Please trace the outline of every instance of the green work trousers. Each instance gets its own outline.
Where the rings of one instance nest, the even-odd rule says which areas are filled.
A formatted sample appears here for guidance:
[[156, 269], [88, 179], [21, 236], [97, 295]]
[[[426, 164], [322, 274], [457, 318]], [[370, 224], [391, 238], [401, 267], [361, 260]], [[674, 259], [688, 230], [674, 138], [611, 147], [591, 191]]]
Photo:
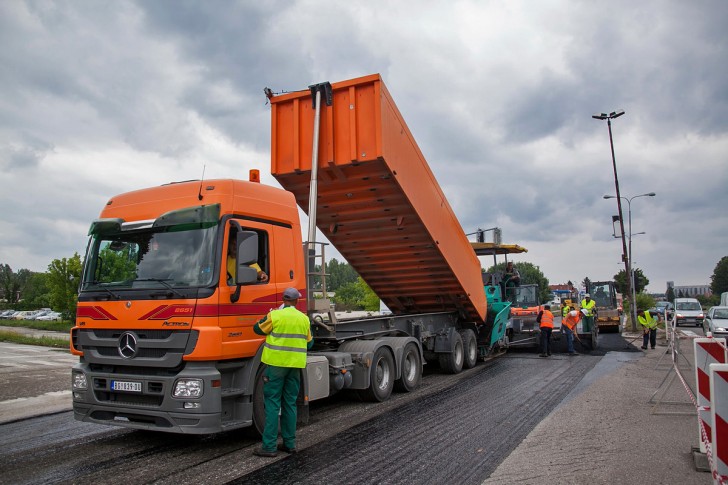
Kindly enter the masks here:
[[587, 333], [591, 332], [594, 327], [594, 321], [595, 317], [593, 316], [584, 316], [582, 320], [582, 332]]
[[279, 412], [280, 414], [280, 429], [284, 447], [291, 449], [295, 448], [295, 438], [297, 414], [296, 402], [300, 387], [300, 375], [301, 369], [278, 367], [268, 365], [265, 371], [264, 392], [265, 416], [265, 424], [262, 439], [262, 450], [267, 451], [276, 451], [279, 425]]

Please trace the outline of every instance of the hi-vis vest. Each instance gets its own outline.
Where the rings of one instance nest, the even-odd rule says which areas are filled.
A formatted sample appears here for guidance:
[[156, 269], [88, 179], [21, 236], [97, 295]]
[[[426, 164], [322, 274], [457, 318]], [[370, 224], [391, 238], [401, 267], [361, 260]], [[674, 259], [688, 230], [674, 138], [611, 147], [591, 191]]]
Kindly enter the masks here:
[[291, 368], [305, 368], [306, 364], [307, 341], [310, 325], [308, 317], [293, 307], [288, 307], [278, 310], [274, 310], [270, 312], [272, 323], [272, 331], [266, 338], [261, 359], [263, 363], [273, 366]]
[[587, 315], [585, 316], [593, 316], [593, 309], [597, 303], [593, 300], [589, 300], [588, 304], [586, 300], [582, 300], [581, 304], [581, 308], [587, 310]]
[[645, 312], [645, 313], [647, 317], [646, 318], [641, 315], [638, 315], [638, 322], [644, 327], [646, 327], [650, 329], [656, 328], [657, 323], [657, 319], [651, 316], [650, 312]]
[[568, 328], [573, 331], [575, 329], [581, 318], [580, 316], [581, 314], [580, 312], [576, 312], [576, 316], [571, 316], [570, 311], [569, 314], [562, 320], [562, 324]]
[[540, 327], [553, 328], [553, 324], [554, 318], [553, 314], [548, 310], [543, 310], [542, 317], [541, 315]]

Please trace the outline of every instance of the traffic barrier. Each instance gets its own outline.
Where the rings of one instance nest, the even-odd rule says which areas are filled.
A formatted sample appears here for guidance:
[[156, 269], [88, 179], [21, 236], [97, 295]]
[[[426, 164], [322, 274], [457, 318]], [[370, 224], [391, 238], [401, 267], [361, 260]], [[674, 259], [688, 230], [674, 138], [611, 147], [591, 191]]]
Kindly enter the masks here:
[[712, 467], [712, 472], [715, 483], [724, 483], [728, 482], [728, 364], [710, 364], [710, 394], [712, 397], [711, 414], [712, 424], [712, 439], [711, 443], [714, 460], [714, 467]]
[[[655, 370], [661, 369], [668, 370], [662, 381], [648, 402], [653, 405], [650, 414], [673, 415], [696, 415], [694, 397], [687, 400], [665, 400], [676, 378], [680, 377], [681, 382], [685, 380], [678, 374], [679, 368], [692, 373], [694, 358], [683, 352], [680, 347], [681, 340], [691, 340], [700, 336], [690, 333], [679, 332], [676, 328], [674, 314], [672, 319], [667, 320], [665, 324], [665, 336], [668, 347], [666, 353], [661, 355], [655, 366]], [[679, 409], [682, 406], [690, 406], [690, 410]], [[668, 359], [665, 366], [661, 366], [664, 359]], [[692, 396], [692, 389], [689, 389], [688, 396]], [[665, 405], [669, 410], [664, 410]]]
[[699, 426], [698, 430], [700, 439], [700, 452], [708, 454], [706, 444], [703, 439], [701, 427], [704, 429], [708, 439], [710, 439], [712, 432], [711, 405], [710, 364], [724, 364], [728, 363], [728, 354], [724, 338], [698, 338], [694, 339], [694, 353], [697, 391], [696, 394], [697, 401]]
[[728, 414], [728, 351], [725, 338], [713, 338], [709, 332], [707, 337], [688, 337], [693, 339], [697, 392], [697, 399], [679, 368], [679, 339], [676, 328], [672, 327], [673, 336], [671, 336], [673, 360], [673, 371], [682, 383], [689, 398], [698, 413], [698, 425], [700, 449], [707, 459], [709, 469], [715, 484], [728, 485]]

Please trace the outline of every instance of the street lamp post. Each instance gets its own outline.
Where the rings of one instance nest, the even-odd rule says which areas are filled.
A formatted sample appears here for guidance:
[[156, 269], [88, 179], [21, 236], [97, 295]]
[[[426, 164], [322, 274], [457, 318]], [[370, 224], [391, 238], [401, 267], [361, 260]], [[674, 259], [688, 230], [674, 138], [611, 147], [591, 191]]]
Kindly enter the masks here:
[[633, 258], [632, 249], [632, 236], [643, 234], [647, 234], [645, 232], [641, 232], [633, 233], [630, 232], [629, 241], [629, 254], [631, 274], [630, 277], [632, 292], [632, 298], [635, 303], [634, 309], [635, 313], [633, 313], [634, 318], [636, 318], [636, 293], [635, 272], [635, 263]]
[[[630, 198], [624, 197], [619, 197], [618, 200], [622, 199], [626, 201], [628, 205], [628, 216], [629, 246], [627, 254], [628, 263], [627, 265], [628, 269], [626, 275], [628, 278], [628, 291], [630, 292], [631, 300], [630, 310], [632, 321], [632, 331], [636, 331], [636, 323], [637, 319], [636, 306], [636, 295], [634, 274], [632, 255], [632, 238], [631, 203], [632, 200], [639, 197], [653, 197], [657, 194], [654, 192], [637, 195]], [[616, 196], [604, 195], [603, 198], [608, 199], [617, 198]], [[633, 235], [644, 234], [644, 232], [640, 232]]]
[[[620, 223], [621, 235], [623, 250], [622, 258], [625, 266], [626, 276], [630, 276], [630, 265], [627, 248], [623, 219], [623, 215], [621, 203], [622, 198], [620, 194], [618, 177], [614, 150], [611, 126], [611, 120], [619, 117], [625, 114], [624, 110], [618, 110], [610, 113], [599, 113], [592, 116], [592, 118], [600, 120], [607, 120], [614, 175], [618, 212]], [[631, 298], [631, 282], [629, 277], [627, 281], [628, 298]], [[636, 323], [633, 319], [632, 326], [632, 331], [636, 331]], [[629, 306], [634, 307], [634, 302]]]

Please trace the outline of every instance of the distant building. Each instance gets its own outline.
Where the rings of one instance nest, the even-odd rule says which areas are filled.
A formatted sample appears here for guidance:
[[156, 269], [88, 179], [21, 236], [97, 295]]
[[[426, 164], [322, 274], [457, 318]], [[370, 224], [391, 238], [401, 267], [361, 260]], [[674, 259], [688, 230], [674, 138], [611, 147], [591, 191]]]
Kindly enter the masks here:
[[691, 297], [693, 298], [699, 295], [708, 297], [712, 296], [712, 292], [709, 285], [675, 285], [673, 281], [668, 281], [667, 284], [668, 289], [672, 287], [674, 296], [678, 298], [683, 297]]
[[555, 285], [549, 285], [549, 289], [552, 295], [561, 299], [568, 298], [576, 298], [577, 293], [575, 288], [571, 285], [565, 284], [557, 284]]

